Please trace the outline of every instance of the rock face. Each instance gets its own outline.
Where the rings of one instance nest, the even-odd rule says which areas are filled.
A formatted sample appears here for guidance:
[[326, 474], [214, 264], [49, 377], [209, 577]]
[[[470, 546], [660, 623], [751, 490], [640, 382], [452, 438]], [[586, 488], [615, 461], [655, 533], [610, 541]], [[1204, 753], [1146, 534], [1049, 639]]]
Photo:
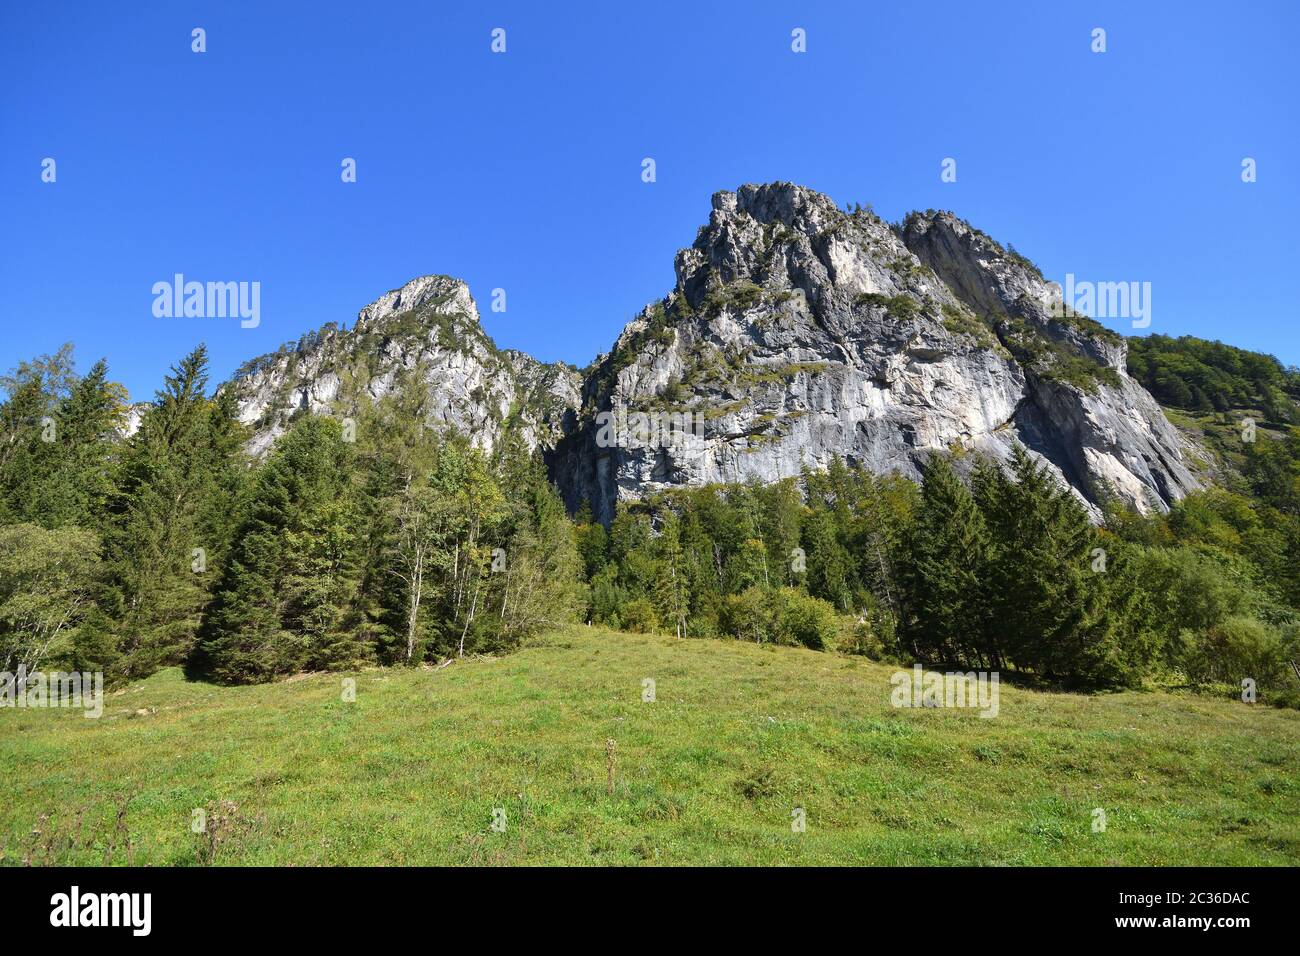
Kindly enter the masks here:
[[[913, 214], [897, 229], [864, 210], [846, 214], [824, 195], [790, 184], [776, 183], [715, 194], [709, 222], [676, 260], [677, 288], [641, 313], [587, 375], [581, 424], [552, 452], [552, 471], [572, 507], [587, 499], [598, 517], [608, 520], [617, 502], [678, 485], [755, 479], [765, 483], [825, 465], [836, 455], [879, 472], [897, 471], [915, 479], [927, 456], [942, 450], [973, 450], [1004, 460], [1018, 443], [1038, 454], [1096, 515], [1103, 496], [1111, 493], [1141, 509], [1164, 508], [1198, 484], [1185, 462], [1190, 449], [1153, 400], [1126, 372], [1124, 339], [1086, 318], [1060, 315], [1059, 295], [1028, 262], [946, 213]], [[601, 433], [601, 419], [635, 422], [628, 435]], [[687, 435], [663, 429], [665, 413], [687, 415]]]
[[469, 437], [475, 446], [490, 452], [499, 442], [506, 419], [517, 410], [521, 436], [528, 447], [549, 447], [572, 423], [580, 382], [577, 370], [561, 364], [546, 365], [518, 352], [498, 350], [480, 326], [476, 305], [463, 281], [444, 276], [424, 276], [411, 281], [363, 308], [353, 329], [345, 331], [333, 323], [276, 352], [244, 364], [228, 387], [236, 389], [241, 420], [254, 430], [248, 449], [253, 455], [264, 455], [295, 415], [305, 413], [350, 417], [363, 405], [400, 395], [407, 401], [403, 409], [435, 427], [455, 429]]
[[618, 502], [676, 486], [729, 481], [771, 481], [827, 465], [835, 455], [878, 472], [897, 471], [915, 479], [928, 456], [940, 451], [976, 451], [1005, 460], [1017, 444], [1032, 450], [1092, 509], [1108, 494], [1145, 509], [1163, 509], [1199, 484], [1188, 466], [1191, 450], [1148, 393], [1126, 374], [1124, 339], [1085, 317], [1064, 314], [1058, 291], [1029, 262], [948, 213], [914, 213], [895, 228], [865, 209], [846, 213], [821, 194], [791, 184], [775, 183], [715, 194], [709, 222], [676, 258], [676, 286], [663, 300], [648, 306], [624, 329], [612, 350], [583, 371], [538, 362], [523, 353], [498, 350], [483, 332], [466, 285], [443, 275], [418, 278], [364, 308], [350, 332], [331, 325], [241, 369], [234, 381], [244, 421], [255, 428], [250, 450], [263, 454], [295, 413], [349, 414], [348, 409], [401, 392], [432, 422], [463, 431], [482, 449], [495, 447], [507, 418], [514, 415], [529, 446], [540, 448], [570, 508], [588, 502], [599, 519], [610, 520]]

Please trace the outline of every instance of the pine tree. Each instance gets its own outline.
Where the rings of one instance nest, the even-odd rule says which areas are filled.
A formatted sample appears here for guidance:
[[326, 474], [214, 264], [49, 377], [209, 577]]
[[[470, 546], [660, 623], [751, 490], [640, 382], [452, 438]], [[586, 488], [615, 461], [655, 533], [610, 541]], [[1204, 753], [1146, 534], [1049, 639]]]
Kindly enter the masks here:
[[924, 470], [920, 505], [910, 545], [906, 574], [911, 596], [907, 636], [916, 655], [926, 660], [1000, 666], [999, 654], [988, 640], [989, 619], [986, 610], [990, 583], [988, 579], [988, 532], [976, 501], [943, 455], [935, 455]]
[[608, 562], [608, 547], [607, 534], [604, 526], [593, 519], [589, 503], [584, 501], [574, 518], [574, 522], [578, 548], [583, 561], [585, 572], [588, 578], [594, 578]]
[[798, 487], [793, 479], [787, 479], [765, 487], [762, 491], [762, 522], [764, 530], [763, 536], [768, 546], [768, 561], [773, 581], [775, 585], [788, 585], [794, 583], [796, 573], [793, 566], [793, 552], [800, 542], [803, 506]]
[[352, 452], [336, 420], [312, 416], [300, 419], [281, 439], [256, 476], [228, 564], [221, 574], [219, 590], [204, 620], [201, 643], [191, 668], [223, 682], [254, 682], [313, 666], [343, 665], [365, 656], [366, 648], [356, 646], [350, 613], [359, 578], [352, 490]]
[[1051, 678], [1092, 678], [1101, 670], [1110, 651], [1110, 624], [1103, 605], [1101, 581], [1090, 565], [1095, 533], [1081, 504], [1021, 447], [1013, 452], [1010, 477], [993, 467], [982, 470], [976, 485], [981, 508], [992, 532], [991, 589], [988, 603], [997, 624], [1000, 646], [1014, 664]]
[[60, 427], [59, 411], [71, 395], [76, 379], [71, 344], [65, 344], [57, 353], [22, 362], [12, 373], [0, 379], [7, 398], [0, 408], [0, 521], [7, 523], [29, 522], [50, 528], [58, 524], [54, 506], [58, 498], [55, 488], [66, 446]]
[[679, 638], [685, 637], [691, 596], [686, 568], [685, 555], [681, 542], [681, 523], [676, 513], [670, 508], [666, 508], [661, 512], [659, 534], [656, 542], [657, 574], [655, 592], [655, 604], [661, 621], [673, 628], [675, 635]]
[[175, 366], [122, 455], [116, 491], [110, 502], [106, 533], [106, 553], [111, 555], [115, 616], [119, 624], [122, 675], [132, 677], [148, 674], [160, 666], [185, 662], [192, 650], [212, 578], [208, 565], [208, 552], [217, 544], [205, 538], [202, 515], [211, 506], [215, 477], [229, 466], [216, 460], [212, 450], [210, 402], [203, 394], [207, 379], [207, 350], [201, 345]]
[[809, 593], [830, 603], [843, 612], [851, 610], [853, 601], [852, 576], [852, 558], [840, 540], [835, 513], [823, 503], [814, 509], [804, 522], [802, 543], [807, 569], [807, 585]]

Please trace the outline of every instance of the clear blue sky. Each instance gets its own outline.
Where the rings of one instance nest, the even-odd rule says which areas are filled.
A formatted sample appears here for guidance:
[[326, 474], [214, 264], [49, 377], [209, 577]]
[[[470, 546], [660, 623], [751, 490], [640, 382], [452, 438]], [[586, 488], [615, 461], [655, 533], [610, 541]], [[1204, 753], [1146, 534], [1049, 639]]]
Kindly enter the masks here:
[[[896, 220], [912, 208], [948, 208], [1035, 260], [1049, 276], [1152, 282], [1152, 332], [1213, 337], [1300, 363], [1297, 157], [1298, 3], [890, 3], [837, 2], [468, 3], [50, 2], [0, 7], [0, 367], [74, 340], [81, 368], [102, 355], [136, 398], [150, 397], [168, 366], [199, 341], [208, 342], [217, 381], [247, 360], [330, 320], [350, 325], [359, 307], [417, 274], [448, 273], [468, 280], [497, 344], [583, 365], [608, 346], [631, 315], [672, 287], [672, 258], [707, 218], [711, 193], [750, 181], [793, 180]], [[261, 326], [242, 330], [234, 319], [154, 319], [151, 286], [179, 272], [192, 279], [261, 282]], [[487, 311], [491, 288], [507, 289], [508, 312]], [[940, 183], [942, 158], [958, 159], [958, 182]], [[358, 160], [358, 183], [340, 182], [342, 158]], [[489, 52], [492, 28], [507, 29], [507, 53]], [[207, 29], [207, 53], [191, 53], [191, 28]], [[1257, 159], [1258, 183], [1241, 183], [1240, 161]], [[792, 28], [807, 30], [808, 53], [790, 52]], [[1107, 53], [1090, 52], [1092, 28], [1107, 29]], [[57, 159], [57, 183], [41, 183], [42, 158]], [[659, 181], [642, 183], [640, 161], [655, 157]]]

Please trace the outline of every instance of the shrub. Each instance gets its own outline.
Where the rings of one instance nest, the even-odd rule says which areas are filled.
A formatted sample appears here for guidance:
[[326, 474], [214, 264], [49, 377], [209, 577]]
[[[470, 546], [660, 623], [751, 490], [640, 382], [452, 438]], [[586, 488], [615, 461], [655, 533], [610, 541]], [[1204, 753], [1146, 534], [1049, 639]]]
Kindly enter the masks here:
[[719, 622], [722, 631], [732, 637], [757, 643], [767, 642], [806, 647], [819, 650], [834, 650], [841, 624], [833, 607], [826, 601], [810, 596], [798, 589], [786, 587], [775, 589], [752, 585], [739, 594], [728, 595], [724, 600]]
[[623, 629], [636, 633], [651, 633], [660, 630], [660, 622], [653, 606], [650, 601], [644, 598], [637, 598], [624, 605], [621, 612], [621, 621]]
[[841, 615], [838, 620], [839, 630], [836, 640], [836, 648], [843, 653], [865, 656], [873, 660], [882, 661], [888, 660], [895, 656], [894, 650], [897, 646], [896, 628], [894, 618], [885, 608], [873, 607], [860, 617]]
[[855, 306], [869, 306], [886, 309], [890, 316], [899, 320], [904, 320], [913, 317], [919, 310], [917, 303], [909, 295], [901, 294], [890, 297], [879, 293], [861, 293], [854, 298]]
[[1252, 618], [1233, 616], [1186, 640], [1183, 665], [1188, 678], [1194, 684], [1221, 683], [1239, 686], [1243, 678], [1253, 678], [1260, 689], [1281, 688], [1285, 675], [1284, 651], [1277, 629]]
[[778, 643], [798, 645], [817, 650], [833, 650], [840, 627], [838, 617], [832, 605], [822, 599], [811, 597], [798, 589], [784, 587], [773, 592], [776, 615], [776, 639]]
[[727, 595], [723, 601], [719, 618], [719, 622], [722, 632], [738, 639], [762, 643], [775, 640], [775, 619], [773, 604], [768, 591], [760, 585], [751, 585], [740, 593]]

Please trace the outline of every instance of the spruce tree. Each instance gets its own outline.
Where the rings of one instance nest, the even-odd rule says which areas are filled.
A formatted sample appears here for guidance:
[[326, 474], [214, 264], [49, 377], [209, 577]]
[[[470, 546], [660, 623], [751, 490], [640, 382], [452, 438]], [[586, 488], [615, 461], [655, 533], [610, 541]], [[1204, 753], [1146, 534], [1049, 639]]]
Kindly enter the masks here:
[[1110, 626], [1103, 604], [1102, 581], [1092, 569], [1091, 553], [1096, 535], [1081, 504], [1024, 450], [1018, 446], [1013, 452], [1010, 476], [993, 466], [982, 470], [975, 486], [993, 537], [989, 603], [998, 626], [999, 644], [1014, 664], [1053, 679], [1090, 680], [1100, 673], [1109, 650]]
[[671, 508], [666, 508], [661, 512], [659, 532], [655, 546], [657, 569], [655, 592], [655, 604], [661, 621], [673, 629], [675, 636], [685, 638], [691, 597], [684, 550], [681, 541], [681, 521]]
[[210, 443], [210, 402], [204, 395], [207, 378], [207, 350], [201, 345], [175, 366], [122, 454], [115, 492], [109, 504], [106, 534], [106, 553], [111, 556], [115, 616], [118, 622], [122, 675], [132, 677], [148, 674], [161, 665], [183, 663], [192, 650], [213, 577], [209, 567], [209, 552], [216, 544], [206, 536], [201, 515], [210, 507], [214, 478], [226, 465], [215, 460]]
[[853, 592], [852, 585], [852, 560], [848, 551], [840, 541], [835, 513], [823, 502], [804, 520], [802, 542], [807, 570], [807, 585], [809, 593], [829, 602], [842, 612], [852, 610]]
[[929, 461], [923, 475], [921, 499], [910, 544], [906, 572], [910, 595], [907, 635], [914, 653], [923, 660], [998, 667], [1002, 664], [996, 647], [987, 639], [991, 622], [986, 609], [990, 584], [988, 577], [988, 532], [976, 501], [943, 455], [937, 455]]
[[223, 682], [253, 682], [315, 666], [345, 665], [365, 655], [364, 649], [355, 646], [350, 609], [359, 579], [352, 486], [352, 451], [337, 421], [311, 415], [298, 420], [282, 438], [256, 476], [230, 558], [222, 572], [219, 590], [205, 618], [200, 648], [193, 669]]

